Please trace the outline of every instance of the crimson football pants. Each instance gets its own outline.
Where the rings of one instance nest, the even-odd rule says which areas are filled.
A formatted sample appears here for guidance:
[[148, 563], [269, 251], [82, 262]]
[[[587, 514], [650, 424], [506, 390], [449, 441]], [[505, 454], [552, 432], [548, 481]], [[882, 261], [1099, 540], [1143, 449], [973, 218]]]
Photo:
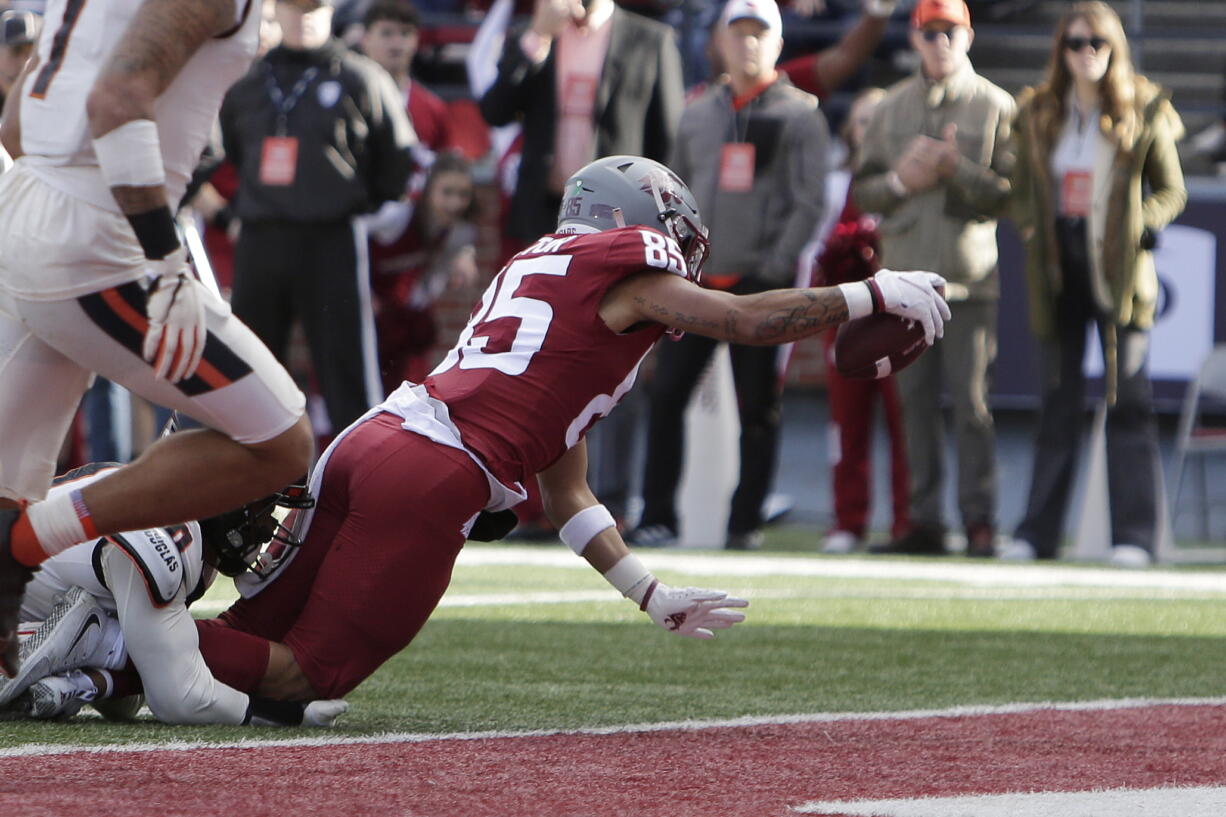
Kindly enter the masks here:
[[[382, 412], [362, 422], [342, 439], [326, 462], [315, 513], [300, 551], [285, 570], [256, 595], [238, 601], [220, 617], [235, 632], [233, 648], [242, 652], [245, 633], [287, 645], [320, 699], [343, 697], [410, 642], [428, 619], [448, 586], [454, 562], [465, 540], [463, 527], [488, 501], [491, 488], [483, 472], [464, 451], [437, 444], [400, 426], [400, 418]], [[251, 678], [227, 671], [225, 627], [212, 626], [200, 645], [207, 663], [220, 680], [251, 693]]]
[[848, 531], [860, 539], [867, 533], [871, 495], [871, 447], [875, 400], [880, 397], [890, 442], [891, 486], [893, 518], [891, 533], [895, 539], [909, 531], [909, 475], [900, 405], [893, 377], [872, 380], [847, 378], [841, 375], [833, 364], [833, 348], [836, 329], [822, 334], [827, 359], [826, 378], [831, 423], [838, 439], [831, 442], [834, 463], [832, 472], [835, 518], [834, 529]]

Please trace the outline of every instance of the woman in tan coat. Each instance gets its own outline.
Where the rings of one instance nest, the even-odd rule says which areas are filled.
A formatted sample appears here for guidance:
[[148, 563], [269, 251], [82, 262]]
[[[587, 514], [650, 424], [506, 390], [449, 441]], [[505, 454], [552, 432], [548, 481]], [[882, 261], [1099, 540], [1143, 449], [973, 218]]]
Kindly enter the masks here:
[[1015, 129], [1018, 151], [1011, 208], [1026, 243], [1030, 320], [1041, 345], [1042, 402], [1028, 509], [1004, 558], [1056, 558], [1077, 458], [1086, 397], [1082, 367], [1088, 322], [1096, 325], [1103, 347], [1108, 402], [1107, 439], [1113, 563], [1146, 567], [1153, 559], [1159, 465], [1147, 356], [1159, 288], [1152, 255], [1158, 233], [1182, 211], [1187, 197], [1175, 145], [1184, 130], [1163, 89], [1134, 72], [1120, 17], [1104, 2], [1077, 3], [1057, 24], [1052, 55], [1043, 84], [1021, 94]]

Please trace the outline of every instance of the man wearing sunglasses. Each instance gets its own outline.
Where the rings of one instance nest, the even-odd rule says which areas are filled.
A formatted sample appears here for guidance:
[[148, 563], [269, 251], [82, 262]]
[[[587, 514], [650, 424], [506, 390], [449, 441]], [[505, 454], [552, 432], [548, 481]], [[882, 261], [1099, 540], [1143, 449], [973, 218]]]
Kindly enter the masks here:
[[882, 263], [887, 267], [935, 270], [948, 280], [947, 296], [955, 317], [946, 336], [914, 365], [898, 374], [909, 458], [912, 465], [911, 532], [889, 545], [891, 552], [943, 554], [945, 526], [942, 514], [944, 439], [941, 405], [942, 382], [951, 393], [958, 450], [958, 502], [971, 556], [992, 556], [995, 535], [996, 471], [993, 423], [986, 401], [995, 356], [998, 286], [996, 216], [1008, 197], [1012, 159], [1009, 136], [1015, 105], [1009, 94], [975, 73], [968, 55], [974, 39], [969, 10], [963, 0], [920, 0], [912, 14], [910, 40], [920, 59], [920, 71], [890, 88], [868, 127], [852, 189], [857, 204], [863, 211], [881, 214]]

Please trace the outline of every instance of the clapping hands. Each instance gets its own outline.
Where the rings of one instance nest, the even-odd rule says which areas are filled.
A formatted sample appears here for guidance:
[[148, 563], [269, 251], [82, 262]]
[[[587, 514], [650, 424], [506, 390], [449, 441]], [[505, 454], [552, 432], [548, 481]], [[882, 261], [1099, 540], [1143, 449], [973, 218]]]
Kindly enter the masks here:
[[950, 122], [945, 128], [940, 140], [918, 134], [908, 145], [893, 167], [899, 178], [911, 193], [923, 192], [937, 185], [941, 180], [949, 178], [954, 174], [961, 156], [956, 139], [957, 125]]

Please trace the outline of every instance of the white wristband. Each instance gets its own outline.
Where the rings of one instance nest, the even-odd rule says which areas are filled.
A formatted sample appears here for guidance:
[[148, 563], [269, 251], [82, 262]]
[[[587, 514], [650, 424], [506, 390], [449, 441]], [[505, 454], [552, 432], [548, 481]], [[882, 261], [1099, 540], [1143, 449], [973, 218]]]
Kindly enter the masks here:
[[592, 539], [601, 532], [616, 525], [614, 518], [604, 505], [598, 504], [584, 509], [574, 514], [559, 530], [559, 538], [573, 550], [577, 555], [581, 555]]
[[624, 596], [641, 605], [646, 593], [657, 583], [654, 575], [647, 569], [635, 554], [627, 554], [603, 575], [609, 583], [613, 586]]
[[873, 305], [871, 293], [867, 284], [863, 282], [840, 283], [839, 288], [846, 299], [850, 321], [872, 314], [873, 310]]
[[93, 146], [103, 178], [109, 187], [125, 186], [144, 187], [162, 186], [165, 182], [165, 173], [157, 127], [151, 119], [138, 119], [126, 123], [93, 140]]

